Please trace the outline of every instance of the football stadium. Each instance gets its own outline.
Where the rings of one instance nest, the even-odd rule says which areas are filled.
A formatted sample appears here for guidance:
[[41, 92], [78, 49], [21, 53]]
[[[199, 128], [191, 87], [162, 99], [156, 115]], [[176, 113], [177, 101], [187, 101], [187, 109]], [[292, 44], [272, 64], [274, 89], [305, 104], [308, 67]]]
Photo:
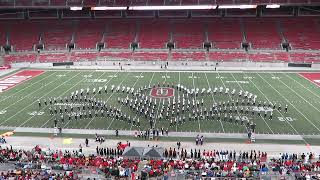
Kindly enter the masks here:
[[320, 1], [315, 0], [21, 0], [0, 0], [0, 179], [159, 179], [163, 180], [198, 179], [320, 179]]

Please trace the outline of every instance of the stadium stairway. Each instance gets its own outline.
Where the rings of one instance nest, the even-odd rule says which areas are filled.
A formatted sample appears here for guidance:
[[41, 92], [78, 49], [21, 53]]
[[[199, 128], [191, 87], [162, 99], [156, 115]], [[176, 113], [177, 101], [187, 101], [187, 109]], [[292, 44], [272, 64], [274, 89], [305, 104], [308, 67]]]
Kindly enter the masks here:
[[5, 64], [4, 61], [2, 54], [0, 57], [0, 66], [4, 65]]
[[40, 63], [40, 59], [39, 61], [40, 57], [39, 53], [37, 53], [36, 58], [36, 63]]

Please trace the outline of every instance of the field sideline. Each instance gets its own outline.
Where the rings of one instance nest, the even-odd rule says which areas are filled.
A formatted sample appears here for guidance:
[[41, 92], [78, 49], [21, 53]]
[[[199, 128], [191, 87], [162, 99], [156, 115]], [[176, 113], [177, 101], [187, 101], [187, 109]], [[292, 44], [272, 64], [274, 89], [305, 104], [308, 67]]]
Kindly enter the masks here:
[[[47, 106], [38, 107], [37, 99], [71, 96], [70, 93], [80, 89], [93, 88], [115, 85], [137, 88], [156, 84], [160, 82], [179, 84], [189, 88], [209, 88], [219, 87], [247, 91], [257, 95], [257, 101], [281, 104], [283, 109], [287, 103], [288, 107], [288, 113], [276, 110], [273, 113], [273, 119], [253, 116], [248, 115], [248, 118], [256, 123], [256, 132], [264, 134], [297, 134], [320, 135], [320, 95], [319, 86], [309, 81], [297, 73], [274, 73], [270, 72], [266, 73], [246, 72], [242, 73], [210, 72], [144, 72], [94, 71], [47, 71], [6, 91], [0, 93], [0, 127], [31, 127], [52, 128], [54, 116], [50, 115]], [[200, 120], [198, 121], [193, 121], [169, 127], [169, 121], [156, 121], [156, 128], [168, 127], [170, 131], [237, 133], [241, 133], [246, 132], [246, 127], [222, 121]], [[108, 130], [115, 129], [136, 130], [138, 128], [127, 123], [110, 118], [95, 117], [91, 119], [84, 119], [76, 121], [67, 121], [60, 125], [64, 128], [87, 129], [104, 129]], [[95, 96], [95, 98], [103, 100], [113, 106], [118, 107], [135, 118], [137, 115], [116, 101], [118, 97], [126, 97], [125, 93], [109, 93]], [[212, 95], [208, 95], [204, 97], [204, 105], [210, 107], [214, 102], [231, 100], [232, 96]], [[141, 119], [141, 129], [146, 129], [149, 124], [146, 120]]]

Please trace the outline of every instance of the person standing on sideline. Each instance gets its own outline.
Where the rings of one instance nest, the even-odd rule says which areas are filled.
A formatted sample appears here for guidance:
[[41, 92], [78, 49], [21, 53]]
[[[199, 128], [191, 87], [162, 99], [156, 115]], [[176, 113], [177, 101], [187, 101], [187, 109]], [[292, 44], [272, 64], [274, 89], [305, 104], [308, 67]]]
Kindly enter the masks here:
[[181, 142], [179, 140], [177, 143], [177, 149], [179, 150], [181, 146]]
[[87, 137], [85, 140], [85, 144], [87, 148], [88, 146], [89, 141]]

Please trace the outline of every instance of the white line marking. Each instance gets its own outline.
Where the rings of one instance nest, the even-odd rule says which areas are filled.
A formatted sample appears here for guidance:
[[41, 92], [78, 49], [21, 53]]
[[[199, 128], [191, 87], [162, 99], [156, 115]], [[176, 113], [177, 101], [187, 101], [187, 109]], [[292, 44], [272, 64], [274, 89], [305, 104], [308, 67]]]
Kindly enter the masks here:
[[[273, 130], [271, 128], [264, 118], [263, 116], [260, 116], [269, 129], [272, 133], [273, 134], [274, 134]], [[239, 87], [240, 87], [243, 92], [245, 91], [239, 83], [237, 83]], [[236, 82], [237, 81], [238, 82], [235, 77], [234, 76], [232, 72], [231, 74], [233, 78], [233, 80], [234, 78]], [[249, 81], [251, 81], [250, 78]], [[268, 101], [270, 102], [269, 99]]]
[[[63, 95], [58, 96], [61, 97], [62, 97], [66, 94], [73, 88], [79, 84], [81, 84], [79, 83], [83, 81], [87, 79], [86, 78], [84, 78], [82, 79], [75, 84], [70, 88], [63, 93]], [[54, 115], [53, 117], [47, 120], [41, 127], [44, 127], [48, 122], [54, 118]], [[69, 121], [62, 127], [64, 128], [71, 122]], [[102, 75], [106, 74], [104, 73], [106, 72], [102, 73], [103, 74], [99, 76], [99, 79]], [[91, 75], [95, 72], [91, 72], [90, 75]], [[93, 81], [92, 86], [94, 83]]]
[[267, 81], [262, 77], [261, 77], [259, 73], [257, 73], [260, 78], [264, 81], [271, 87], [284, 99], [294, 108], [298, 111], [296, 112], [298, 112], [312, 125], [320, 132], [320, 129], [316, 126], [299, 110], [284, 96], [276, 89]]
[[[34, 116], [33, 116], [29, 118], [18, 126], [21, 127], [26, 123], [30, 121], [33, 117], [36, 117]], [[51, 120], [52, 119], [53, 119], [53, 117], [48, 119], [45, 124]], [[45, 106], [41, 108], [40, 111], [46, 107], [47, 106]], [[69, 91], [69, 88], [67, 91], [66, 90], [64, 94]], [[70, 78], [73, 79], [73, 78], [74, 77]], [[71, 86], [70, 90], [72, 88]], [[70, 80], [66, 81], [67, 82]], [[81, 75], [81, 72], [80, 73]]]
[[[286, 76], [293, 80], [304, 88], [306, 89], [314, 95], [319, 98], [320, 98], [320, 96], [312, 91], [308, 88], [293, 78], [286, 74], [285, 73]], [[312, 82], [310, 80], [304, 77], [299, 74], [300, 76], [304, 78], [304, 79], [310, 81], [308, 82]]]
[[[21, 109], [13, 115], [9, 117], [9, 118], [2, 122], [1, 122], [0, 126], [1, 125], [14, 117], [18, 114], [26, 109], [35, 103], [37, 101], [33, 101], [33, 102]], [[58, 86], [57, 86], [51, 90], [41, 97], [39, 98], [45, 97], [43, 96], [47, 95], [54, 90], [64, 84], [65, 83], [62, 83]], [[75, 77], [76, 77], [77, 74], [79, 74], [81, 73], [77, 73], [76, 75], [69, 79], [68, 81], [69, 81]], [[50, 84], [57, 81], [52, 81], [52, 82], [48, 84]], [[37, 92], [35, 91], [32, 93], [30, 94], [33, 94], [35, 92]], [[59, 79], [61, 78], [58, 78], [55, 80]], [[38, 90], [41, 89], [40, 87]]]
[[[53, 73], [50, 75], [44, 77], [44, 78], [33, 83], [29, 83], [31, 84], [19, 90], [11, 95], [7, 96], [7, 97], [3, 99], [2, 98], [0, 102], [2, 102], [7, 99], [11, 97], [16, 96], [16, 94], [26, 89], [27, 88], [28, 88], [36, 84], [37, 84], [42, 81], [46, 79], [56, 73], [56, 72]], [[44, 74], [45, 74], [45, 72], [43, 73], [36, 77], [39, 77]], [[19, 84], [18, 85], [27, 84], [27, 82]], [[31, 80], [34, 78], [30, 79]], [[23, 96], [26, 97], [28, 96]], [[17, 87], [19, 86], [15, 86]]]
[[[199, 131], [201, 134], [201, 129], [199, 117], [198, 119]], [[194, 78], [193, 78], [192, 79], [193, 83], [193, 87], [195, 90], [196, 86], [195, 88]], [[194, 100], [196, 103], [196, 97], [194, 94]], [[194, 76], [194, 74], [192, 71], [192, 77]]]
[[[160, 104], [160, 99], [159, 101], [159, 105], [157, 109], [157, 113], [156, 113], [158, 116], [160, 109], [161, 105]], [[166, 75], [165, 73], [165, 79], [163, 83], [165, 83], [167, 79], [167, 71], [165, 71]], [[155, 117], [155, 123], [154, 121], [153, 127], [156, 127], [156, 122], [157, 122]], [[159, 73], [160, 75], [162, 74], [160, 73]]]
[[[142, 71], [137, 79], [136, 77], [136, 80], [133, 85], [132, 87], [135, 88], [136, 83], [138, 82], [140, 78], [143, 78], [142, 74], [144, 73]], [[114, 121], [115, 120], [115, 116], [113, 119], [112, 117], [112, 120], [107, 129], [108, 131]], [[121, 104], [119, 109], [121, 109], [123, 106], [123, 104]]]
[[[208, 86], [208, 88], [211, 88], [207, 75], [207, 73], [204, 73], [205, 75]], [[223, 132], [224, 134], [225, 132], [225, 130], [222, 122], [221, 119], [219, 121], [221, 125]], [[213, 102], [216, 103], [216, 102], [212, 93], [210, 92]]]
[[319, 112], [320, 112], [320, 110], [317, 108], [303, 97], [294, 90], [291, 88], [285, 83], [280, 79], [278, 80], [283, 84], [289, 89], [302, 99], [310, 105]]
[[[155, 72], [154, 71], [149, 82], [148, 87], [151, 86], [151, 83], [154, 77]], [[131, 123], [130, 130], [132, 130], [133, 125]], [[137, 118], [138, 115], [137, 112], [134, 118]]]
[[[119, 86], [121, 86], [124, 81], [124, 79], [125, 81], [127, 77], [128, 77], [130, 73], [131, 72], [127, 73], [126, 77], [124, 78], [123, 79], [118, 85]], [[110, 96], [109, 96], [105, 102], [107, 103], [111, 97], [112, 97], [115, 92], [116, 94], [116, 91], [113, 91]], [[94, 116], [90, 121], [85, 127], [84, 129], [87, 129], [90, 124], [95, 118]], [[110, 127], [111, 122], [109, 125]]]
[[[225, 84], [221, 78], [219, 78], [222, 83], [225, 89], [227, 88], [225, 85]], [[230, 94], [228, 93], [229, 98], [232, 102], [232, 98]], [[237, 112], [238, 116], [241, 117], [239, 112]], [[217, 70], [218, 76], [219, 77], [220, 77], [220, 75], [218, 71]], [[247, 130], [248, 133], [248, 129], [245, 125], [245, 129]], [[240, 125], [240, 127], [241, 127], [241, 126]]]

